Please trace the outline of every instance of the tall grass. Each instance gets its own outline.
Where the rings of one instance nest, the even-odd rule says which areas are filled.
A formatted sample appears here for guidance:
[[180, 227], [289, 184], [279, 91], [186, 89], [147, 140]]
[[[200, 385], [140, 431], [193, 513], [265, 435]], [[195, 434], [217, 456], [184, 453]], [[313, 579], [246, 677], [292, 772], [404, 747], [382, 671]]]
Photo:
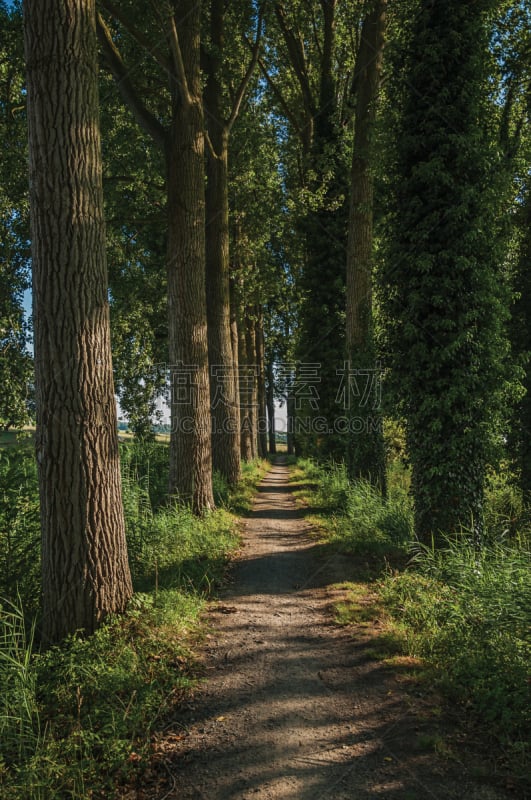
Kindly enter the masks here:
[[[299, 462], [306, 479], [315, 483], [311, 504], [325, 516], [324, 529], [330, 542], [352, 552], [368, 552], [386, 556], [396, 568], [380, 578], [379, 591], [407, 653], [424, 659], [433, 669], [434, 680], [467, 712], [473, 712], [491, 737], [511, 755], [513, 765], [523, 770], [526, 763], [525, 746], [529, 733], [531, 639], [531, 566], [530, 543], [531, 510], [525, 506], [514, 482], [504, 473], [490, 475], [486, 496], [486, 534], [483, 546], [479, 550], [467, 534], [447, 539], [444, 547], [436, 549], [420, 545], [413, 536], [413, 509], [408, 491], [410, 475], [397, 459], [389, 468], [389, 495], [385, 500], [365, 482], [350, 483], [343, 465], [322, 466], [309, 462]], [[397, 551], [407, 555], [407, 560], [393, 558]]]
[[20, 596], [28, 613], [32, 615], [38, 611], [40, 592], [40, 533], [39, 510], [36, 469], [33, 452], [24, 443], [20, 446], [0, 447], [0, 598], [7, 598], [14, 602]]
[[390, 477], [388, 497], [384, 498], [368, 481], [350, 481], [345, 466], [341, 464], [320, 465], [303, 460], [300, 465], [308, 479], [317, 483], [312, 501], [319, 510], [326, 513], [329, 519], [329, 538], [343, 549], [353, 552], [370, 551], [376, 554], [386, 554], [392, 549], [405, 550], [413, 540], [413, 517], [412, 504], [400, 467], [396, 467]]
[[408, 571], [402, 574], [388, 576], [382, 585], [381, 591], [387, 605], [400, 627], [409, 653], [426, 658], [435, 667], [440, 683], [457, 700], [465, 704], [488, 724], [490, 733], [514, 752], [522, 751], [530, 732], [528, 712], [531, 705], [529, 686], [529, 665], [531, 658], [531, 616], [530, 549], [524, 542], [510, 544], [493, 542], [478, 550], [466, 540], [448, 540], [444, 548], [436, 550], [418, 546]]
[[40, 722], [37, 698], [36, 676], [32, 661], [34, 633], [34, 624], [28, 629], [20, 605], [4, 601], [0, 606], [0, 683], [2, 690], [0, 697], [0, 741], [2, 745], [1, 752], [19, 760], [23, 760], [36, 751], [41, 737]]

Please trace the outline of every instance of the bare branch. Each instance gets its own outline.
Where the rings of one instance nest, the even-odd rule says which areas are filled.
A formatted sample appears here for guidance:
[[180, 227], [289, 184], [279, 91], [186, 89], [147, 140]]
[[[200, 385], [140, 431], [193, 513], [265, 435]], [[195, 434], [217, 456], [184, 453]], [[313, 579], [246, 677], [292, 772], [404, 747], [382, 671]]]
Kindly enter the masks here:
[[176, 76], [182, 90], [182, 98], [185, 105], [189, 107], [192, 103], [192, 97], [190, 93], [184, 62], [182, 55], [177, 28], [174, 15], [171, 15], [169, 21], [170, 42], [176, 69]]
[[209, 134], [208, 129], [205, 129], [204, 137], [208, 152], [210, 156], [215, 160], [220, 158], [216, 152]]
[[[273, 80], [269, 74], [267, 67], [262, 59], [258, 58], [257, 62], [262, 74], [273, 94], [281, 106], [288, 120], [291, 124], [302, 143], [305, 144], [305, 139], [303, 129], [296, 117], [290, 108], [280, 89]], [[247, 40], [248, 47], [252, 47], [252, 43]]]
[[251, 46], [252, 56], [245, 74], [236, 92], [230, 116], [227, 122], [227, 127], [229, 132], [237, 118], [241, 107], [242, 102], [248, 87], [250, 81], [257, 64], [259, 55], [263, 21], [264, 9], [262, 4], [259, 10], [255, 39], [254, 44]]
[[128, 32], [159, 64], [167, 73], [171, 73], [171, 61], [160, 51], [158, 47], [151, 42], [148, 37], [133, 24], [126, 13], [109, 0], [101, 0], [101, 4], [106, 11], [119, 22], [121, 23]]
[[314, 99], [310, 84], [303, 46], [301, 40], [294, 33], [287, 23], [286, 14], [283, 4], [277, 2], [274, 6], [275, 13], [288, 51], [289, 58], [294, 70], [300, 86], [304, 105], [307, 116], [314, 117], [316, 112]]
[[120, 53], [113, 41], [109, 29], [101, 15], [97, 13], [97, 34], [109, 68], [116, 82], [121, 95], [125, 103], [131, 110], [137, 122], [153, 139], [159, 147], [164, 150], [166, 143], [166, 130], [153, 113], [147, 109], [132, 83]]

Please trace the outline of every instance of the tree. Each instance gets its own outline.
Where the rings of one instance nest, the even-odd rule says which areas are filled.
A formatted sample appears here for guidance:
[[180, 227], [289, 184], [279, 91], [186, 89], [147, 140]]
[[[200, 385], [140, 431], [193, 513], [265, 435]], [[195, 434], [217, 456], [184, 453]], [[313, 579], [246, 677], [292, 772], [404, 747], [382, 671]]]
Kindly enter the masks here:
[[[384, 39], [387, 1], [377, 0], [364, 20], [354, 75], [355, 116], [351, 179], [346, 288], [346, 372], [344, 376], [346, 397], [352, 425], [349, 435], [347, 462], [351, 476], [366, 478], [385, 491], [385, 455], [379, 394], [380, 375], [376, 361], [373, 328], [372, 287], [373, 241], [373, 183], [372, 142]], [[357, 392], [350, 392], [350, 379], [358, 380]]]
[[489, 37], [494, 1], [475, 2], [473, 15], [467, 6], [455, 0], [443, 4], [422, 0], [414, 21], [405, 70], [396, 99], [402, 103], [396, 134], [396, 164], [389, 250], [381, 278], [381, 296], [384, 301], [392, 351], [392, 364], [406, 419], [418, 537], [429, 543], [443, 532], [451, 534], [473, 526], [477, 541], [481, 537], [484, 486], [488, 441], [504, 381], [502, 366], [508, 355], [504, 327], [507, 303], [496, 244], [497, 181], [500, 165], [494, 150], [487, 87]]
[[107, 237], [112, 348], [116, 391], [130, 430], [140, 439], [152, 438], [160, 407], [159, 398], [168, 394], [165, 365], [169, 363], [166, 269], [167, 236], [167, 217], [163, 154], [148, 135], [134, 122], [128, 109], [117, 98], [112, 77], [106, 69], [100, 69], [101, 130], [103, 163], [103, 183]]
[[33, 273], [37, 418], [36, 448], [41, 508], [43, 603], [42, 630], [45, 642], [54, 642], [80, 629], [90, 634], [108, 613], [123, 611], [132, 593], [125, 539], [110, 342], [98, 111], [97, 56], [94, 0], [26, 0], [25, 24], [30, 162], [30, 197]]
[[[204, 125], [200, 66], [201, 3], [190, 0], [173, 0], [166, 13], [162, 8], [153, 19], [159, 30], [143, 30], [144, 18], [137, 27], [130, 15], [106, 0], [103, 5], [133, 39], [137, 54], [139, 46], [149, 53], [147, 70], [148, 86], [152, 75], [152, 58], [161, 69], [153, 78], [159, 88], [154, 100], [157, 107], [152, 111], [144, 101], [141, 91], [135, 86], [110, 30], [101, 16], [98, 17], [98, 35], [109, 67], [124, 101], [128, 105], [137, 121], [161, 149], [165, 158], [168, 230], [167, 271], [169, 353], [171, 390], [171, 415], [169, 493], [189, 502], [196, 514], [213, 507], [209, 369], [208, 360], [205, 263]], [[168, 44], [168, 54], [151, 40], [161, 29]], [[153, 94], [150, 88], [144, 92], [148, 97]]]
[[[350, 113], [344, 105], [351, 79], [352, 46], [344, 28], [346, 21], [355, 29], [356, 10], [339, 9], [338, 0], [312, 2], [274, 3], [276, 30], [271, 26], [271, 67], [261, 60], [260, 65], [278, 109], [287, 118], [291, 139], [296, 136], [300, 149], [291, 156], [287, 182], [298, 207], [297, 227], [304, 244], [304, 259], [297, 281], [300, 303], [297, 348], [297, 358], [303, 369], [318, 369], [318, 401], [304, 402], [300, 396], [298, 402], [302, 426], [325, 420], [327, 432], [311, 431], [297, 437], [302, 449], [321, 457], [343, 458], [345, 454], [344, 436], [334, 429], [339, 408], [336, 402], [338, 383], [337, 371], [343, 366], [345, 351], [345, 274], [348, 218], [345, 146], [345, 123]], [[339, 21], [342, 27], [341, 36], [337, 36]], [[294, 148], [293, 141], [288, 141], [288, 147]]]
[[33, 362], [28, 350], [29, 328], [23, 306], [24, 291], [30, 286], [28, 237], [29, 233], [26, 163], [27, 159], [27, 137], [25, 125], [24, 69], [21, 14], [18, 8], [8, 8], [3, 2], [0, 6], [0, 26], [3, 32], [3, 39], [0, 48], [0, 128], [3, 145], [0, 157], [0, 376], [0, 428], [21, 427], [30, 422], [30, 411], [28, 407], [28, 394], [33, 372]]
[[[237, 75], [237, 87], [232, 89], [232, 76], [227, 77], [228, 56], [225, 31], [230, 7], [222, 0], [210, 0], [210, 10], [208, 47], [204, 49], [203, 60], [206, 76], [204, 99], [208, 135], [206, 209], [206, 259], [208, 332], [213, 426], [212, 443], [213, 467], [221, 472], [233, 486], [240, 476], [240, 440], [237, 375], [232, 354], [230, 326], [229, 243], [229, 142], [232, 129], [237, 119], [257, 61], [262, 25], [262, 9], [258, 13], [257, 29], [250, 60], [242, 75]], [[237, 8], [236, 19], [229, 20], [234, 45], [234, 31], [237, 23], [254, 16], [254, 9], [246, 3], [246, 8]], [[232, 101], [226, 102], [229, 94]]]
[[516, 276], [516, 287], [518, 298], [513, 311], [512, 337], [515, 354], [525, 363], [524, 384], [525, 393], [518, 404], [517, 419], [512, 435], [516, 442], [517, 465], [519, 469], [520, 484], [526, 501], [531, 497], [531, 337], [531, 187], [527, 186], [520, 211], [522, 234]]

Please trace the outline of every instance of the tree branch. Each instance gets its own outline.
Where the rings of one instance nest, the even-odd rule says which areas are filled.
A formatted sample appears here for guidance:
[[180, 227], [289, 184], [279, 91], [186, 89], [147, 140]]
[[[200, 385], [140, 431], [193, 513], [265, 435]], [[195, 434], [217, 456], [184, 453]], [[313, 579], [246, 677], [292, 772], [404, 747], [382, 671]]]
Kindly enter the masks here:
[[184, 62], [182, 55], [177, 28], [174, 15], [170, 15], [169, 24], [170, 43], [175, 64], [177, 81], [181, 84], [183, 104], [189, 107], [192, 103], [192, 97], [190, 93]]
[[275, 13], [288, 51], [289, 58], [298, 80], [303, 98], [303, 102], [306, 112], [309, 117], [315, 117], [315, 104], [309, 80], [303, 46], [301, 42], [287, 25], [286, 18], [286, 13], [282, 4], [277, 2], [274, 6]]
[[[304, 132], [299, 122], [290, 108], [288, 103], [285, 99], [280, 89], [275, 83], [268, 73], [267, 67], [262, 59], [258, 57], [257, 62], [259, 67], [269, 87], [281, 106], [288, 120], [291, 124], [303, 144], [305, 143]], [[251, 49], [253, 44], [247, 40], [245, 41]]]
[[160, 51], [158, 47], [151, 42], [148, 37], [135, 27], [128, 17], [126, 13], [121, 10], [109, 0], [100, 0], [102, 7], [124, 27], [127, 31], [159, 64], [167, 73], [171, 73], [171, 61]]
[[138, 124], [152, 137], [156, 144], [164, 150], [166, 145], [166, 130], [156, 117], [145, 106], [130, 80], [128, 71], [123, 61], [120, 53], [113, 41], [108, 27], [99, 12], [97, 18], [97, 32], [109, 69], [115, 80], [123, 100], [132, 112]]
[[261, 5], [259, 11], [255, 39], [254, 43], [251, 48], [252, 52], [251, 60], [236, 93], [232, 108], [231, 113], [227, 122], [227, 129], [230, 131], [240, 111], [241, 105], [257, 63], [259, 55], [261, 37], [264, 11], [263, 5]]

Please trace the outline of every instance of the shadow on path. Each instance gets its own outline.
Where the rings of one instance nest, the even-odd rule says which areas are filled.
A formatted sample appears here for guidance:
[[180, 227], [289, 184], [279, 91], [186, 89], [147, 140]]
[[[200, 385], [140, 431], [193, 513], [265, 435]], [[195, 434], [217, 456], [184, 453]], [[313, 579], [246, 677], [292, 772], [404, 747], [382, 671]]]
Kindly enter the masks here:
[[330, 606], [344, 597], [345, 591], [336, 585], [352, 576], [353, 564], [350, 558], [320, 546], [291, 493], [288, 468], [278, 460], [260, 486], [251, 516], [246, 520], [241, 555], [234, 568], [232, 582], [210, 614], [213, 630], [204, 652], [205, 683], [166, 735], [170, 746], [162, 738], [161, 751], [170, 782], [159, 799], [258, 800], [434, 800], [500, 800], [510, 796], [470, 778], [465, 765], [443, 759], [433, 751], [441, 722], [434, 695], [416, 685], [409, 664], [383, 662], [377, 652], [380, 633], [379, 621], [347, 628], [335, 625]]

